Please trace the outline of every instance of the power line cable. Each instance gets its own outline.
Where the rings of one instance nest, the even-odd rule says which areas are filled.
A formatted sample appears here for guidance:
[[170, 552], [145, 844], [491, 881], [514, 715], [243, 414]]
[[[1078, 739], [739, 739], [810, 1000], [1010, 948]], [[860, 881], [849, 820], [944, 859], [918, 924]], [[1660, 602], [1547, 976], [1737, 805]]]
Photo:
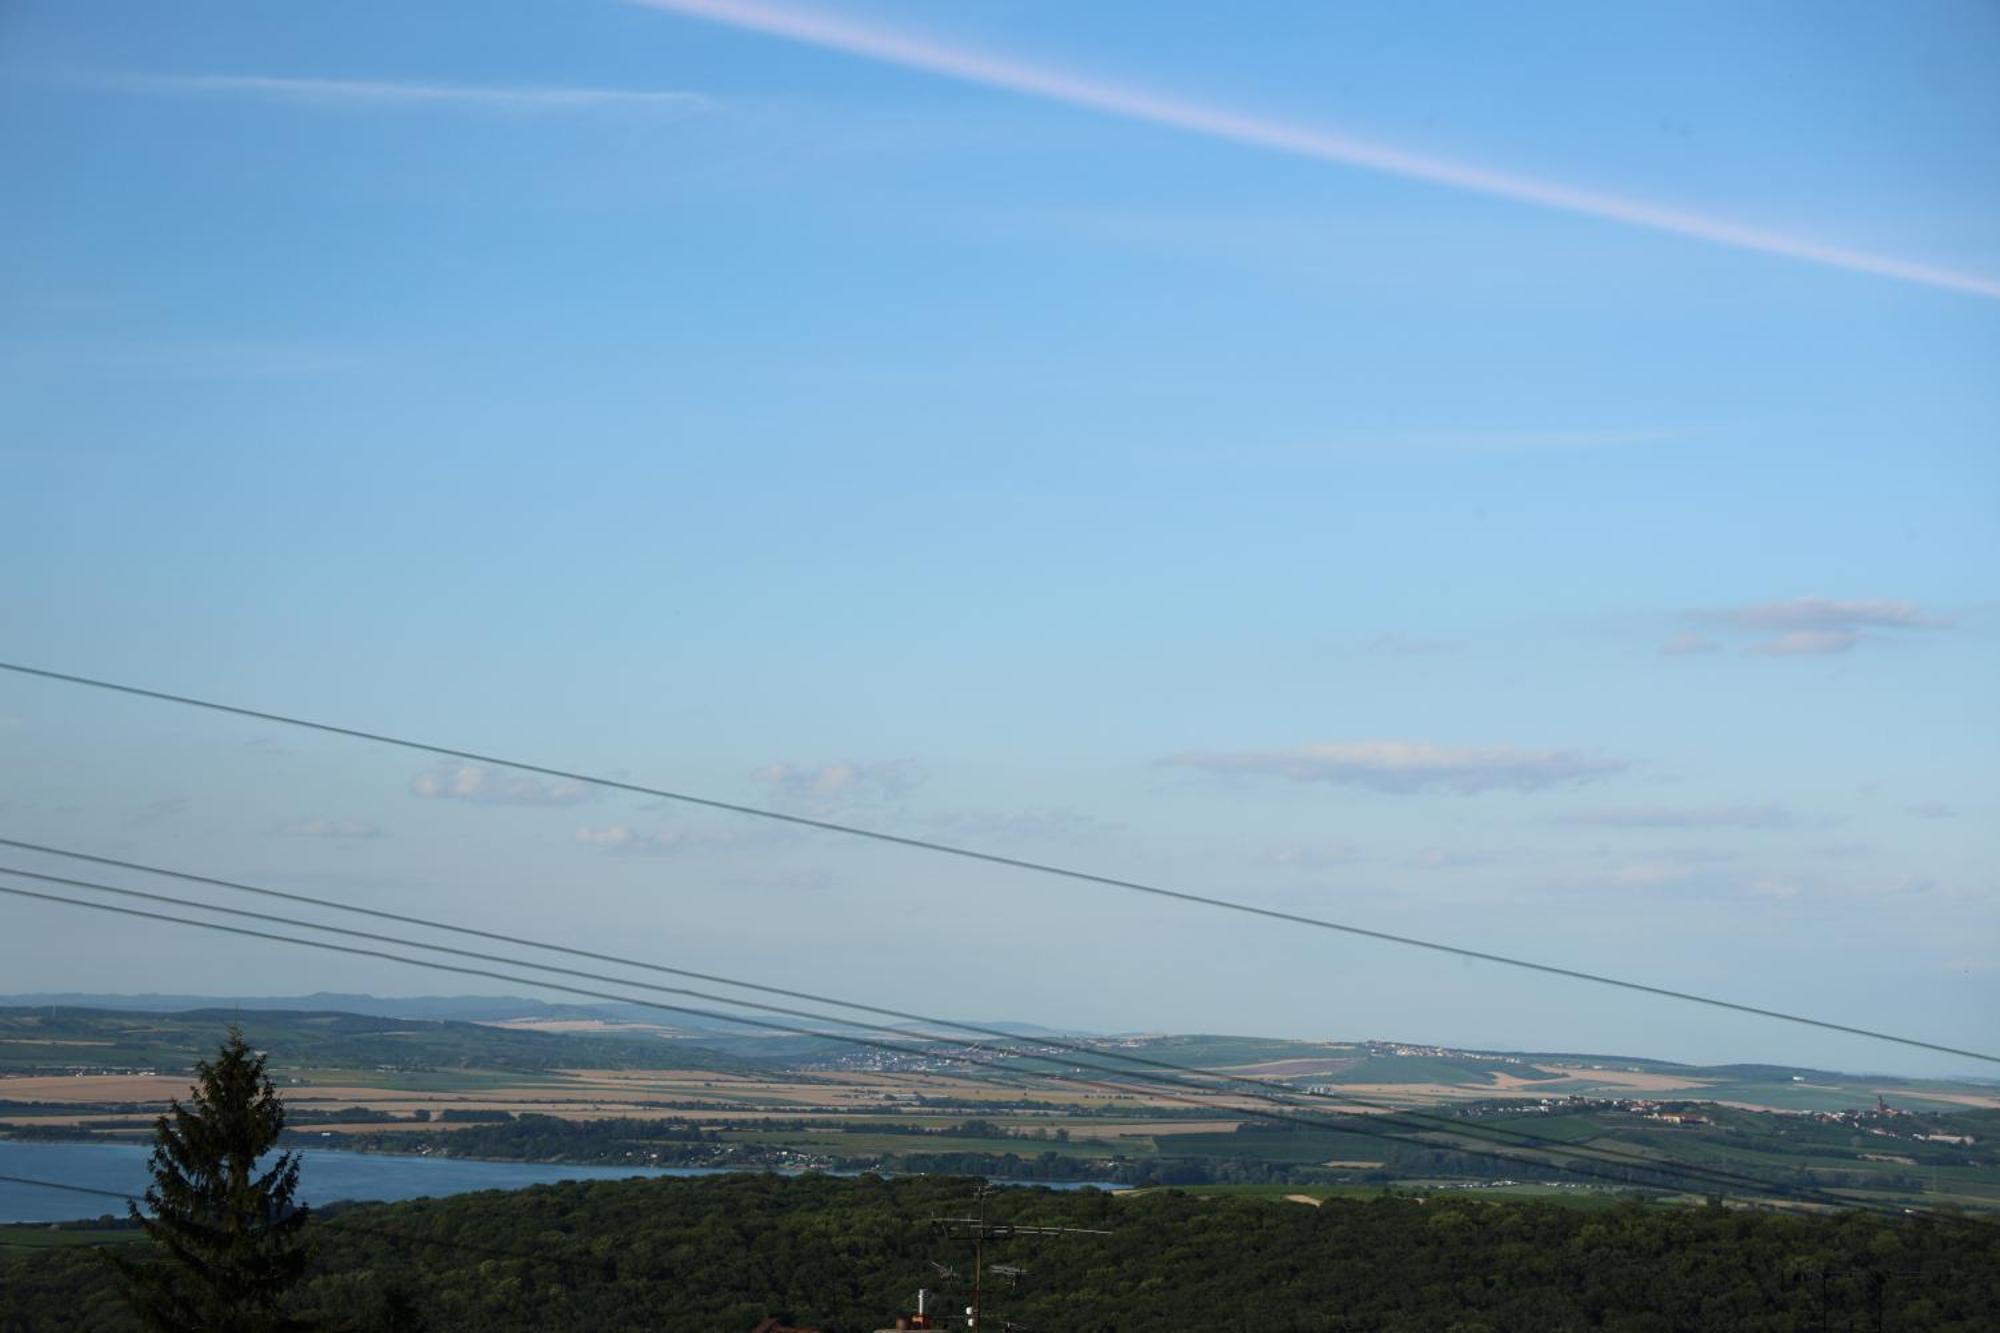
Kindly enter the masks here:
[[[812, 1029], [590, 989], [539, 978], [531, 978], [385, 952], [64, 897], [21, 888], [0, 886], [0, 893], [122, 915], [208, 929], [236, 935], [385, 960], [435, 970], [482, 977], [736, 1023], [908, 1055], [911, 1047], [840, 1033]], [[1570, 1162], [1547, 1162], [1459, 1144], [1444, 1144], [1383, 1132], [1365, 1124], [1234, 1106], [1247, 1116], [1396, 1142], [1433, 1151], [1451, 1151], [1521, 1166], [1561, 1170], [1632, 1185], [1630, 1178]], [[1837, 1207], [1851, 1207], [1876, 1212], [1894, 1212], [1881, 1205], [1729, 1174], [1649, 1159], [1642, 1167], [1662, 1176], [1708, 1185], [1722, 1185]], [[1136, 1090], [1131, 1083], [1108, 1083], [1072, 1075], [1041, 1072], [1027, 1076], [1124, 1093]], [[1014, 1066], [957, 1054], [951, 1061], [998, 1070], [1005, 1076], [1025, 1074]], [[1164, 1100], [1213, 1110], [1214, 1101], [1156, 1090], [1151, 1094]], [[1553, 1141], [1544, 1151], [1568, 1153], [1593, 1161], [1588, 1149]], [[189, 901], [186, 906], [241, 915], [261, 915]], [[823, 1022], [861, 1026], [823, 1014]], [[398, 941], [410, 948], [437, 948], [414, 941]], [[307, 928], [340, 930], [311, 923], [297, 923]], [[538, 967], [530, 962], [512, 960], [516, 966]], [[1391, 1123], [1384, 1118], [1359, 1118]], [[728, 1001], [755, 1007], [748, 1001]], [[1215, 1090], [1203, 1089], [1212, 1099]]]
[[[208, 903], [80, 879], [0, 866], [0, 873], [180, 907], [190, 907], [240, 917], [506, 965], [529, 968], [587, 980], [635, 986], [654, 991], [799, 1018], [873, 1030], [912, 1043], [934, 1043], [940, 1039], [972, 1050], [989, 1051], [984, 1045], [910, 1034], [887, 1026], [682, 987], [665, 986], [617, 976], [322, 923]], [[741, 1016], [691, 1008], [685, 1012], [732, 1023], [771, 1027]], [[907, 1055], [926, 1054], [922, 1044], [903, 1045], [876, 1043], [884, 1049]], [[786, 1025], [778, 1028], [785, 1033], [821, 1037], [830, 1034]], [[901, 1074], [921, 1084], [923, 1075]], [[1030, 1086], [1016, 1082], [1009, 1085], [1031, 1092]], [[1033, 1071], [1021, 1070], [1022, 1075], [1036, 1076]], [[1007, 1052], [992, 1051], [1004, 1060]]]
[[[897, 1018], [938, 1027], [957, 1028], [1014, 1044], [1023, 1039], [1002, 1029], [854, 1002], [812, 993], [593, 952], [249, 884], [0, 837], [0, 844], [192, 882], [572, 955]], [[1538, 1148], [1655, 1169], [1659, 1158], [1597, 1144], [1579, 1145], [1495, 1125], [1481, 1125], [1355, 1094], [1322, 1095], [1239, 1075], [1046, 1037], [1033, 1042], [1095, 1059], [1112, 1059], [1202, 1080], [1217, 1080], [1255, 1090], [1247, 1094], [1275, 1105], [1300, 1107], [1296, 1098], [1321, 1099], [1396, 1113], [1400, 1120], [1377, 1117], [1375, 1123]], [[812, 1019], [828, 1019], [827, 1015], [602, 974], [303, 921], [292, 918], [214, 906], [214, 910], [257, 919], [580, 977]], [[191, 900], [2, 866], [0, 871], [49, 882], [182, 906], [191, 905]], [[1221, 1092], [1207, 1083], [1154, 1077], [1147, 1081], [1213, 1094]], [[898, 1028], [846, 1019], [832, 1021], [917, 1040]], [[1722, 1172], [1740, 1187], [1767, 1188], [1770, 1183], [1759, 1177]], [[1094, 1064], [1078, 1067], [1117, 1077], [1144, 1077]], [[942, 1039], [967, 1049], [989, 1051], [989, 1046]]]
[[[0, 845], [277, 899], [661, 973], [874, 1014], [938, 1028], [950, 1028], [1012, 1043], [1030, 1040], [1005, 1029], [803, 991], [491, 931], [185, 871], [0, 836]], [[1037, 1045], [1201, 1079], [1210, 1079], [1299, 1096], [1319, 1096], [1337, 1103], [1396, 1111], [1422, 1120], [1420, 1111], [1392, 1101], [1373, 1099], [1357, 1093], [1313, 1094], [1285, 1085], [1220, 1070], [1168, 1061], [1115, 1048], [1101, 1048], [1046, 1035], [1030, 1039]], [[103, 887], [80, 881], [16, 870], [20, 874], [88, 887]], [[600, 980], [627, 980], [586, 973], [581, 975]], [[1439, 1118], [1440, 1125], [1460, 1123]]]
[[[912, 1042], [937, 1040], [882, 1025], [842, 1019], [814, 1011], [774, 1005], [682, 987], [665, 986], [622, 977], [400, 937], [203, 902], [123, 887], [0, 865], [0, 873], [180, 907], [191, 907], [267, 922], [328, 932], [353, 938], [418, 948], [481, 961], [527, 967], [588, 980], [625, 985], [724, 1004], [732, 1004], [809, 1020], [827, 1021], [894, 1034]], [[907, 1054], [918, 1047], [896, 1047]], [[728, 1022], [749, 1021], [738, 1017], [729, 1017]], [[728, 1016], [699, 1011], [712, 1018]], [[972, 1049], [990, 1049], [972, 1042]]]
[[[75, 900], [29, 890], [0, 886], [0, 893], [90, 908], [101, 911], [211, 929], [229, 933], [390, 960], [417, 966], [481, 976], [631, 1003], [664, 1010], [726, 1020], [798, 1035], [818, 1037], [907, 1055], [915, 1053], [911, 1047], [752, 1019], [737, 1015], [724, 1015], [710, 1011], [594, 991], [537, 978], [521, 978], [493, 972], [385, 953], [381, 951], [277, 935], [259, 931], [104, 904]], [[1249, 1115], [1292, 1122], [1315, 1128], [1347, 1128], [1364, 1136], [1406, 1143], [1432, 1150], [1450, 1148], [1519, 1165], [1556, 1166], [1560, 1169], [1577, 1169], [1583, 1174], [1604, 1175], [1584, 1168], [1565, 1167], [1562, 1163], [1548, 1163], [1448, 1145], [1444, 1145], [1382, 1133], [1373, 1129], [1332, 1125], [1328, 1121], [1297, 1116], [1281, 1116], [1252, 1109], [1236, 1108]], [[1046, 1080], [1072, 1083], [1117, 1092], [1129, 1092], [1135, 1090], [1129, 1082], [1112, 1084], [1061, 1074], [1037, 1073], [1028, 1075]], [[950, 1057], [956, 1062], [997, 1069], [1009, 1074], [1027, 1071], [1017, 1071], [1011, 1066], [961, 1055]], [[1212, 1102], [1157, 1092], [1163, 1099], [1212, 1109]], [[265, 916], [199, 903], [185, 903], [198, 908], [250, 916]], [[1575, 1146], [1556, 1144], [1555, 1150], [1583, 1154]], [[1751, 1182], [1753, 1187], [1769, 1191], [1775, 1188], [1768, 1182]], [[419, 948], [434, 947], [411, 941], [399, 941], [407, 946]], [[313, 929], [337, 929], [302, 922], [297, 924]], [[1685, 1176], [1691, 1173], [1668, 1169], [1664, 1174]], [[1828, 1197], [1820, 1201], [1837, 1204], [1848, 1201]], [[1707, 1184], [1717, 1183], [1705, 1174], [1698, 1179]], [[1662, 1170], [1657, 1162], [1647, 1162], [1647, 1166], [1656, 1171]], [[518, 961], [516, 965], [533, 967], [537, 965]], [[1617, 1177], [1622, 1183], [1632, 1183], [1623, 1177]], [[1214, 1090], [1202, 1089], [1212, 1097]], [[135, 896], [154, 897], [160, 896], [140, 894]], [[829, 1021], [840, 1021], [821, 1015]], [[1744, 1182], [1730, 1181], [1739, 1186]], [[1784, 1187], [1774, 1187], [1781, 1193]]]
[[1977, 1051], [1745, 1003], [1271, 908], [1245, 902], [910, 836], [508, 758], [392, 735], [0, 660], [0, 671], [362, 740], [474, 763], [495, 765], [544, 776], [808, 828], [1222, 910], [1556, 976], [1919, 1049], [2000, 1064], [2000, 1054]]
[[[242, 909], [237, 909], [102, 883], [0, 866], [0, 872], [40, 881], [182, 907], [194, 907], [257, 920], [510, 965], [614, 984], [636, 985], [648, 990], [727, 1004], [734, 1004], [803, 1019], [826, 1021], [833, 1017], [822, 1013], [774, 1005], [680, 987], [662, 986], [642, 981], [469, 950]], [[1363, 1099], [1359, 1104], [1371, 1104], [1404, 1117], [1378, 1116], [1371, 1122], [1421, 1133], [1441, 1130], [1460, 1136], [1492, 1142], [1510, 1141], [1524, 1146], [1651, 1169], [1658, 1169], [1659, 1158], [1595, 1145], [1580, 1145], [1432, 1116], [1382, 1103], [1370, 1103]], [[1257, 1091], [1240, 1094], [1210, 1084], [1141, 1074], [1084, 1062], [1073, 1067], [1118, 1078], [1136, 1078], [1146, 1083], [1185, 1089], [1200, 1096], [1248, 1095], [1273, 1105], [1299, 1109], [1302, 1103], [1274, 1093], [1298, 1097], [1299, 1091], [1260, 1080], [1221, 1078], [1254, 1086]], [[943, 1043], [969, 1050], [990, 1053], [1005, 1061], [1012, 1052], [946, 1037], [914, 1035], [885, 1025], [856, 1020], [832, 1019], [846, 1026], [857, 1027], [916, 1042]], [[1716, 1174], [1707, 1184], [1723, 1178], [1739, 1187], [1768, 1188], [1771, 1182], [1714, 1168], [1702, 1168]], [[1059, 1078], [1064, 1076], [1022, 1067], [1027, 1061], [1003, 1067], [1018, 1070], [1022, 1077]], [[1152, 1061], [1145, 1062], [1194, 1075], [1208, 1072]], [[1090, 1056], [1100, 1054], [1090, 1048], [1071, 1045], [1067, 1049]], [[922, 1045], [897, 1048], [912, 1055], [925, 1052]], [[724, 980], [728, 984], [752, 988], [751, 983]], [[1017, 1039], [1002, 1033], [1009, 1042]], [[1012, 1085], [1031, 1090], [1017, 1082]]]
[[1012, 1042], [1020, 1040], [1020, 1034], [974, 1024], [962, 1023], [882, 1006], [846, 1000], [694, 970], [523, 937], [232, 880], [15, 839], [0, 837], [0, 845], [194, 883], [524, 947], [824, 1004], [916, 1022], [956, 1028]]

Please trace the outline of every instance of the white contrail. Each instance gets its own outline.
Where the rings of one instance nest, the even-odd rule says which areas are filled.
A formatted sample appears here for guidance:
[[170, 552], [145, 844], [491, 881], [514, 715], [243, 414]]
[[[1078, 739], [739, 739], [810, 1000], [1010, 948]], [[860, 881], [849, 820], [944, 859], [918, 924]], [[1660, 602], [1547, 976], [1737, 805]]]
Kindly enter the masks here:
[[1335, 133], [1151, 93], [898, 32], [752, 0], [632, 0], [649, 8], [705, 19], [973, 83], [1216, 138], [1689, 237], [1732, 247], [1989, 298], [2000, 298], [1999, 279], [1854, 250], [1560, 183], [1413, 153]]

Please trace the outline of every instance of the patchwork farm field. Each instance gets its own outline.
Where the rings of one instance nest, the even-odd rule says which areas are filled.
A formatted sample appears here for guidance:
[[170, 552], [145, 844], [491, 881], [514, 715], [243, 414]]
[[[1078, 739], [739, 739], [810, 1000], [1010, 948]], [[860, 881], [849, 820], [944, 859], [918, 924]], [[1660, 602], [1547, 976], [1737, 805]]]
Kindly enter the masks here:
[[[240, 1014], [247, 1035], [266, 1050], [297, 1138], [372, 1151], [579, 1162], [926, 1171], [1240, 1190], [1281, 1200], [1397, 1190], [1476, 1191], [1581, 1200], [1636, 1194], [1665, 1199], [1734, 1195], [1809, 1206], [1852, 1197], [1894, 1205], [2000, 1209], [2000, 1088], [1982, 1084], [1854, 1078], [1824, 1071], [1667, 1066], [1659, 1062], [1223, 1036], [1024, 1039], [981, 1046], [987, 1068], [953, 1060], [954, 1047], [913, 1036], [906, 1053], [856, 1052], [833, 1036], [768, 1043], [720, 1034], [710, 1044], [652, 1025], [583, 1018], [500, 1024], [282, 1012]], [[197, 1055], [235, 1015], [0, 1010], [0, 1135], [140, 1140], [169, 1099], [184, 1094]], [[1182, 1069], [1161, 1085], [1159, 1063]]]

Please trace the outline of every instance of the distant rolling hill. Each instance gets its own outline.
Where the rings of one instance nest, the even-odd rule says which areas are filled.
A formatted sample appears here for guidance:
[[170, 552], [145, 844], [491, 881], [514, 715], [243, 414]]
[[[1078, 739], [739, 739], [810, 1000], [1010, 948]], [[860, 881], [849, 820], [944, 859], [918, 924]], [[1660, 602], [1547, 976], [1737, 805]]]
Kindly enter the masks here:
[[1449, 1086], [1482, 1085], [1499, 1076], [1535, 1081], [1561, 1078], [1525, 1061], [1508, 1062], [1494, 1057], [1470, 1054], [1454, 1055], [1410, 1055], [1374, 1053], [1327, 1075], [1324, 1081], [1335, 1084], [1434, 1085]]
[[306, 995], [270, 997], [239, 997], [173, 994], [120, 995], [87, 993], [40, 993], [0, 996], [0, 1008], [56, 1007], [169, 1013], [202, 1010], [332, 1012], [395, 1018], [445, 1019], [472, 1022], [499, 1021], [522, 1018], [608, 1017], [612, 1007], [558, 1004], [524, 997], [467, 995], [459, 996], [383, 997], [364, 994], [321, 992]]
[[447, 1019], [396, 1017], [314, 1009], [263, 1009], [233, 1004], [173, 1012], [50, 1005], [0, 1007], [0, 1074], [59, 1073], [75, 1069], [182, 1071], [214, 1051], [227, 1024], [238, 1024], [252, 1043], [269, 1053], [272, 1068], [478, 1069], [533, 1073], [572, 1068], [745, 1070], [752, 1062], [694, 1041], [618, 1034], [526, 1031]]
[[[301, 996], [251, 997], [153, 994], [39, 993], [0, 997], [0, 1074], [82, 1067], [183, 1069], [213, 1048], [217, 1031], [237, 1021], [282, 1065], [326, 1067], [477, 1068], [522, 1072], [575, 1068], [763, 1070], [814, 1065], [855, 1052], [843, 1036], [895, 1040], [868, 1029], [814, 1024], [815, 1033], [790, 1033], [761, 1026], [759, 1015], [742, 1024], [621, 1004], [571, 1005], [524, 997], [471, 995], [398, 997], [324, 992]], [[1653, 1091], [1787, 1109], [1829, 1110], [1872, 1103], [1878, 1093], [1917, 1109], [1946, 1109], [1965, 1092], [1992, 1092], [1992, 1080], [1891, 1078], [1771, 1064], [1691, 1065], [1625, 1055], [1474, 1050], [1217, 1034], [1134, 1034], [1111, 1036], [1063, 1034], [1108, 1054], [1127, 1051], [1188, 1066], [1232, 1069], [1289, 1082], [1488, 1090], [1500, 1075], [1526, 1080], [1541, 1095], [1631, 1096]], [[1059, 1034], [1039, 1025], [995, 1020], [980, 1026], [1010, 1033], [1026, 1047]], [[903, 1023], [906, 1040], [951, 1035], [949, 1028]]]

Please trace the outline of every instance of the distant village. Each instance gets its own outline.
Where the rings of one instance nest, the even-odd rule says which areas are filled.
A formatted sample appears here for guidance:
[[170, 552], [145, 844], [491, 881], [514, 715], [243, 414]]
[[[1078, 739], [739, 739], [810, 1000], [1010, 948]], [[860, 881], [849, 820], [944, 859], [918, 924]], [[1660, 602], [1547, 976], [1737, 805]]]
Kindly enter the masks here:
[[[1716, 1102], [1703, 1101], [1571, 1096], [1531, 1099], [1495, 1099], [1452, 1107], [1452, 1114], [1464, 1119], [1526, 1114], [1623, 1113], [1671, 1126], [1697, 1126], [1715, 1123]], [[1872, 1108], [1848, 1108], [1834, 1111], [1758, 1108], [1757, 1113], [1825, 1125], [1846, 1126], [1872, 1135], [1969, 1146], [1977, 1141], [1974, 1135], [1923, 1132], [1938, 1115], [1895, 1107], [1880, 1095]]]

